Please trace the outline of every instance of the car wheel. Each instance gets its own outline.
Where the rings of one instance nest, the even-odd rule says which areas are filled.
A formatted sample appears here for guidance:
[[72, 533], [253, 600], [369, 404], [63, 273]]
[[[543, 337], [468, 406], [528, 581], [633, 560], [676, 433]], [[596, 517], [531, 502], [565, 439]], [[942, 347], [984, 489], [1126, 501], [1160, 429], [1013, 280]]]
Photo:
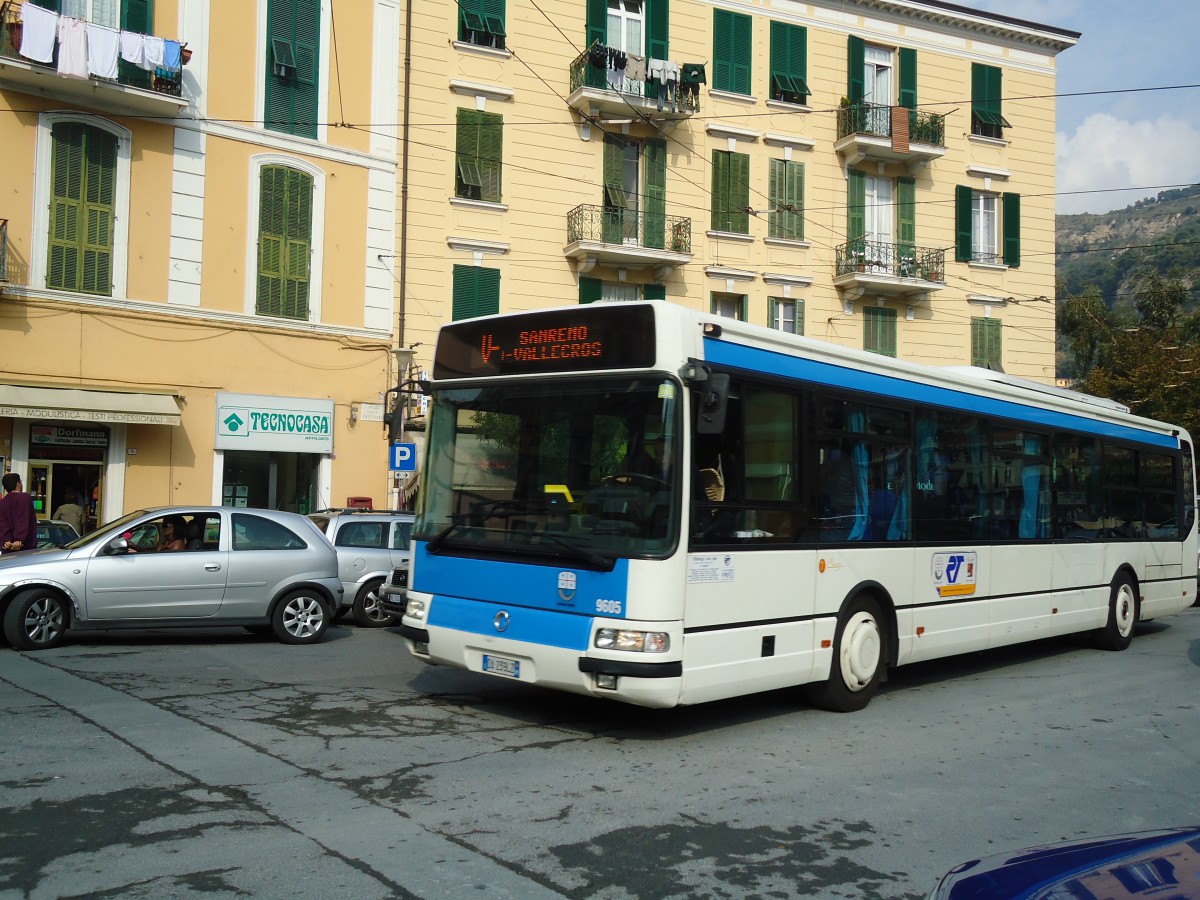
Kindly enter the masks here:
[[886, 670], [886, 634], [877, 602], [870, 597], [862, 596], [855, 599], [846, 610], [839, 624], [833, 648], [833, 656], [830, 677], [824, 682], [807, 686], [805, 691], [808, 698], [814, 705], [837, 712], [849, 712], [864, 709], [876, 692]]
[[329, 626], [331, 616], [321, 597], [311, 591], [297, 589], [283, 597], [276, 606], [272, 615], [272, 627], [278, 640], [287, 644], [309, 644], [320, 640]]
[[43, 588], [32, 588], [20, 592], [11, 601], [4, 618], [4, 633], [11, 645], [18, 650], [48, 649], [56, 646], [62, 642], [69, 619], [66, 601], [61, 595]]
[[1137, 594], [1133, 580], [1126, 574], [1119, 574], [1114, 580], [1110, 589], [1110, 601], [1107, 621], [1104, 627], [1094, 632], [1093, 642], [1096, 648], [1113, 651], [1121, 651], [1127, 648], [1132, 640], [1134, 628], [1138, 620], [1139, 610]]
[[352, 608], [353, 621], [360, 627], [377, 628], [396, 624], [396, 619], [381, 608], [378, 590], [383, 583], [383, 578], [377, 578], [368, 582], [361, 587], [354, 600]]

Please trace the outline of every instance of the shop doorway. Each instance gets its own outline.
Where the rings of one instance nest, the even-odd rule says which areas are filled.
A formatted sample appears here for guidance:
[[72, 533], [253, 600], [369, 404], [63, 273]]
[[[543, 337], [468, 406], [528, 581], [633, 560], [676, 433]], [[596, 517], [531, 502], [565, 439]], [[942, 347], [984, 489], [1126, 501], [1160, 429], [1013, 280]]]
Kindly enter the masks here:
[[64, 516], [84, 534], [94, 530], [97, 524], [97, 509], [102, 508], [104, 480], [104, 465], [99, 463], [83, 463], [65, 461], [39, 460], [29, 462], [29, 483], [26, 488], [33, 498], [35, 512], [39, 519], [49, 519], [69, 504], [76, 504], [84, 511], [78, 521], [73, 520], [71, 515]]
[[224, 454], [222, 486], [222, 505], [286, 510], [306, 514], [316, 509], [321, 455], [314, 454], [227, 450]]

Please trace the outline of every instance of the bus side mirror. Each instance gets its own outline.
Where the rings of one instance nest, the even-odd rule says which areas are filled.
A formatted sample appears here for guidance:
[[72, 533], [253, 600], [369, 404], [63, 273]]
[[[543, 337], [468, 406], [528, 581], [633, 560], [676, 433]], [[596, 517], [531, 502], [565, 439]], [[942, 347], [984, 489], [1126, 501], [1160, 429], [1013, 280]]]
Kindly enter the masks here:
[[697, 434], [719, 434], [724, 432], [730, 380], [730, 375], [723, 373], [713, 373], [701, 384], [696, 427]]

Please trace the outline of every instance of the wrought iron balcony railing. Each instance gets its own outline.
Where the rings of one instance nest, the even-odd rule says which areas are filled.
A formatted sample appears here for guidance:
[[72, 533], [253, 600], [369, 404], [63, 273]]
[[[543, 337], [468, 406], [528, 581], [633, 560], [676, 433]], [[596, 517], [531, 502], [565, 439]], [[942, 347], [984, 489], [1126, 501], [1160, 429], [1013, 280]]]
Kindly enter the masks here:
[[[114, 79], [104, 78], [94, 75], [89, 76], [90, 81], [121, 85], [149, 90], [177, 97], [182, 94], [182, 70], [170, 72], [162, 68], [146, 70], [121, 58], [118, 62], [118, 76]], [[21, 4], [15, 0], [5, 0], [0, 5], [0, 57], [15, 59], [39, 68], [55, 71], [59, 49], [55, 40], [54, 57], [49, 64], [27, 58], [20, 54], [24, 26], [21, 17]], [[185, 48], [181, 50], [184, 65], [192, 54], [189, 49]]]
[[581, 205], [568, 212], [568, 243], [579, 241], [597, 241], [601, 243], [670, 251], [676, 253], [691, 253], [691, 219], [657, 213], [594, 205]]
[[8, 239], [7, 231], [8, 223], [8, 219], [0, 219], [0, 282], [7, 281]]
[[910, 245], [880, 242], [863, 239], [856, 239], [836, 247], [836, 276], [857, 273], [882, 275], [944, 283], [945, 250], [938, 248], [923, 248]]
[[[837, 135], [838, 140], [853, 134], [859, 134], [890, 139], [892, 135], [892, 106], [860, 102], [838, 108]], [[919, 110], [908, 110], [909, 126], [909, 142], [945, 147], [945, 116]]]
[[595, 45], [578, 56], [570, 66], [570, 89], [572, 93], [584, 87], [599, 89], [657, 105], [659, 110], [670, 110], [676, 113], [695, 113], [699, 111], [699, 90], [696, 84], [687, 85], [677, 81], [672, 87], [655, 80], [638, 80], [616, 75], [610, 81], [608, 68], [593, 64], [597, 51], [603, 58], [608, 49], [600, 45]]

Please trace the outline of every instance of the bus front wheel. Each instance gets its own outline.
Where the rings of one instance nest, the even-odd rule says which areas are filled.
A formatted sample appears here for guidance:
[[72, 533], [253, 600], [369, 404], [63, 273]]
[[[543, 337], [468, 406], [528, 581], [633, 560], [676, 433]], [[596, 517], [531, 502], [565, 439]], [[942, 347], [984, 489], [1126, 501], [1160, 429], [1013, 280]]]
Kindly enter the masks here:
[[872, 598], [864, 596], [857, 598], [848, 606], [840, 620], [833, 648], [833, 657], [830, 675], [827, 681], [807, 686], [806, 693], [810, 703], [835, 712], [849, 712], [861, 710], [870, 702], [883, 678], [886, 666], [886, 636], [878, 603]]
[[1126, 574], [1120, 574], [1114, 580], [1110, 589], [1110, 599], [1107, 624], [1094, 633], [1094, 645], [1100, 649], [1115, 651], [1121, 651], [1127, 648], [1132, 640], [1135, 625], [1138, 620], [1139, 610], [1136, 587], [1132, 579]]

